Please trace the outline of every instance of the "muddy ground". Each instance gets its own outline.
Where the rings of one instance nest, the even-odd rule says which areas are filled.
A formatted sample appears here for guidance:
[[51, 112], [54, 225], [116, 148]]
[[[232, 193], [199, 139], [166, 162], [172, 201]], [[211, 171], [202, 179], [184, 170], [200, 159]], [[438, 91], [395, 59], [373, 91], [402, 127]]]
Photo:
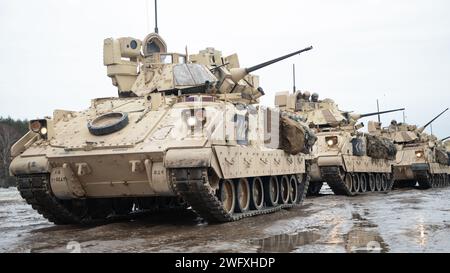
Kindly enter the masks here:
[[154, 214], [133, 221], [117, 222], [96, 226], [85, 227], [75, 226], [55, 226], [33, 211], [21, 198], [15, 189], [0, 189], [0, 252], [181, 252], [368, 252], [450, 252], [450, 188], [424, 191], [414, 189], [397, 191], [387, 194], [377, 194], [354, 197], [333, 196], [325, 187], [320, 197], [307, 199], [303, 208], [291, 210], [242, 220], [238, 222], [216, 225], [208, 225], [200, 222], [192, 211]]

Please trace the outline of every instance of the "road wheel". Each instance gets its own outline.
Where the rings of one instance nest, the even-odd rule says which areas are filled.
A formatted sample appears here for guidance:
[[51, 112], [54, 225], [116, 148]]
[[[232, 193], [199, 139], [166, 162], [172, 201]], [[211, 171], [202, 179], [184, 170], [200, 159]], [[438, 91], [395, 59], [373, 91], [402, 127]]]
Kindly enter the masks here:
[[353, 178], [351, 174], [350, 173], [346, 173], [344, 179], [345, 184], [348, 190], [351, 191], [352, 191], [353, 187]]
[[369, 174], [368, 177], [368, 190], [372, 192], [375, 192], [376, 189], [375, 176], [374, 174]]
[[365, 173], [361, 173], [360, 176], [360, 192], [364, 193], [367, 192], [368, 182], [367, 175]]
[[289, 203], [293, 204], [297, 204], [299, 199], [298, 184], [297, 176], [295, 175], [291, 175], [289, 181], [290, 179], [289, 196]]
[[279, 184], [278, 180], [276, 176], [273, 176], [269, 177], [265, 184], [265, 188], [264, 192], [265, 194], [265, 198], [267, 205], [272, 207], [278, 205], [279, 195]]
[[378, 173], [376, 173], [375, 176], [375, 185], [376, 191], [382, 191], [382, 179], [380, 174]]
[[236, 199], [235, 188], [233, 181], [229, 180], [224, 180], [220, 185], [219, 192], [220, 200], [224, 209], [227, 213], [233, 213], [235, 208]]
[[387, 191], [389, 184], [388, 178], [386, 174], [382, 174], [381, 177], [381, 191], [385, 192], [386, 191]]
[[352, 175], [353, 177], [353, 193], [357, 194], [358, 192], [359, 194], [360, 188], [360, 176], [358, 174], [354, 174]]
[[240, 178], [236, 183], [236, 211], [242, 213], [246, 212], [249, 210], [250, 204], [250, 186], [248, 180], [245, 178]]
[[287, 204], [289, 201], [289, 189], [290, 187], [289, 182], [290, 184], [288, 177], [286, 176], [282, 176], [280, 182], [280, 204]]
[[251, 209], [257, 210], [261, 210], [264, 206], [264, 189], [262, 180], [258, 177], [254, 178], [251, 184], [251, 201], [250, 205]]

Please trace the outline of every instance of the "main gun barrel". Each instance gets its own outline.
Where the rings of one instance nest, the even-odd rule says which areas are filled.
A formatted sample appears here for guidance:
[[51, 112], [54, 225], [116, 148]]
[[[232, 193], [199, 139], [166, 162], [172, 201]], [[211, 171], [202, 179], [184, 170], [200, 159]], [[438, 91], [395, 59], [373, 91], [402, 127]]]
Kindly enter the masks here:
[[450, 139], [450, 136], [447, 137], [440, 140], [442, 141], [442, 142], [447, 140]]
[[283, 56], [263, 63], [247, 68], [234, 68], [230, 70], [231, 76], [231, 78], [236, 84], [241, 80], [250, 73], [268, 66], [286, 59], [291, 57], [313, 49], [312, 45], [309, 47]]
[[400, 108], [402, 109], [397, 109], [385, 111], [371, 113], [363, 114], [360, 115], [360, 118], [363, 118], [373, 116], [384, 114], [390, 113], [394, 112], [403, 111], [406, 109], [404, 108]]
[[448, 108], [446, 109], [438, 115], [425, 125], [420, 128], [419, 127], [419, 132], [421, 133], [431, 124], [446, 112], [450, 109]]
[[255, 71], [263, 68], [268, 66], [286, 59], [291, 57], [302, 53], [313, 49], [313, 47], [311, 46], [295, 52], [294, 52], [278, 58], [262, 63], [248, 68], [246, 68], [247, 73], [251, 73]]

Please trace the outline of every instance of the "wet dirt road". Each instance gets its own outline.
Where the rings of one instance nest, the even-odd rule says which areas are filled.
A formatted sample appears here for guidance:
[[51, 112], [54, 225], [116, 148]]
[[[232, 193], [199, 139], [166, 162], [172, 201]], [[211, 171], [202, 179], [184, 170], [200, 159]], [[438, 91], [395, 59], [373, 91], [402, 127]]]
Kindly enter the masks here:
[[104, 225], [88, 227], [70, 226], [54, 226], [36, 213], [23, 201], [15, 189], [0, 189], [0, 252], [70, 252], [74, 251], [89, 252], [368, 252], [450, 252], [450, 189], [421, 191], [413, 189], [396, 191], [388, 194], [376, 194], [351, 198], [331, 195], [325, 188], [325, 195], [307, 199], [303, 208], [246, 219], [239, 222], [216, 225], [201, 224], [192, 212], [161, 213], [131, 221], [110, 223]]

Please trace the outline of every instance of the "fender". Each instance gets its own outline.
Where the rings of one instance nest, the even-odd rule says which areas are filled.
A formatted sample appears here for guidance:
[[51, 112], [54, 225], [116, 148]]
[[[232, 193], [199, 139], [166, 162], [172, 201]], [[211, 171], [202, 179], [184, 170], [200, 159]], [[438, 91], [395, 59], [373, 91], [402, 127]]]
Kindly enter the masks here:
[[10, 173], [15, 176], [20, 175], [34, 174], [45, 173], [50, 173], [50, 167], [48, 159], [44, 156], [24, 157], [19, 156], [15, 158], [10, 165]]
[[317, 162], [318, 162], [319, 167], [332, 166], [344, 166], [344, 162], [343, 161], [342, 156], [323, 156], [319, 157]]
[[197, 148], [193, 149], [172, 149], [167, 151], [165, 156], [164, 163], [165, 168], [171, 169], [192, 168], [207, 168], [212, 167], [215, 171], [217, 175], [221, 178], [223, 177], [222, 172], [219, 166], [216, 156], [211, 148]]

